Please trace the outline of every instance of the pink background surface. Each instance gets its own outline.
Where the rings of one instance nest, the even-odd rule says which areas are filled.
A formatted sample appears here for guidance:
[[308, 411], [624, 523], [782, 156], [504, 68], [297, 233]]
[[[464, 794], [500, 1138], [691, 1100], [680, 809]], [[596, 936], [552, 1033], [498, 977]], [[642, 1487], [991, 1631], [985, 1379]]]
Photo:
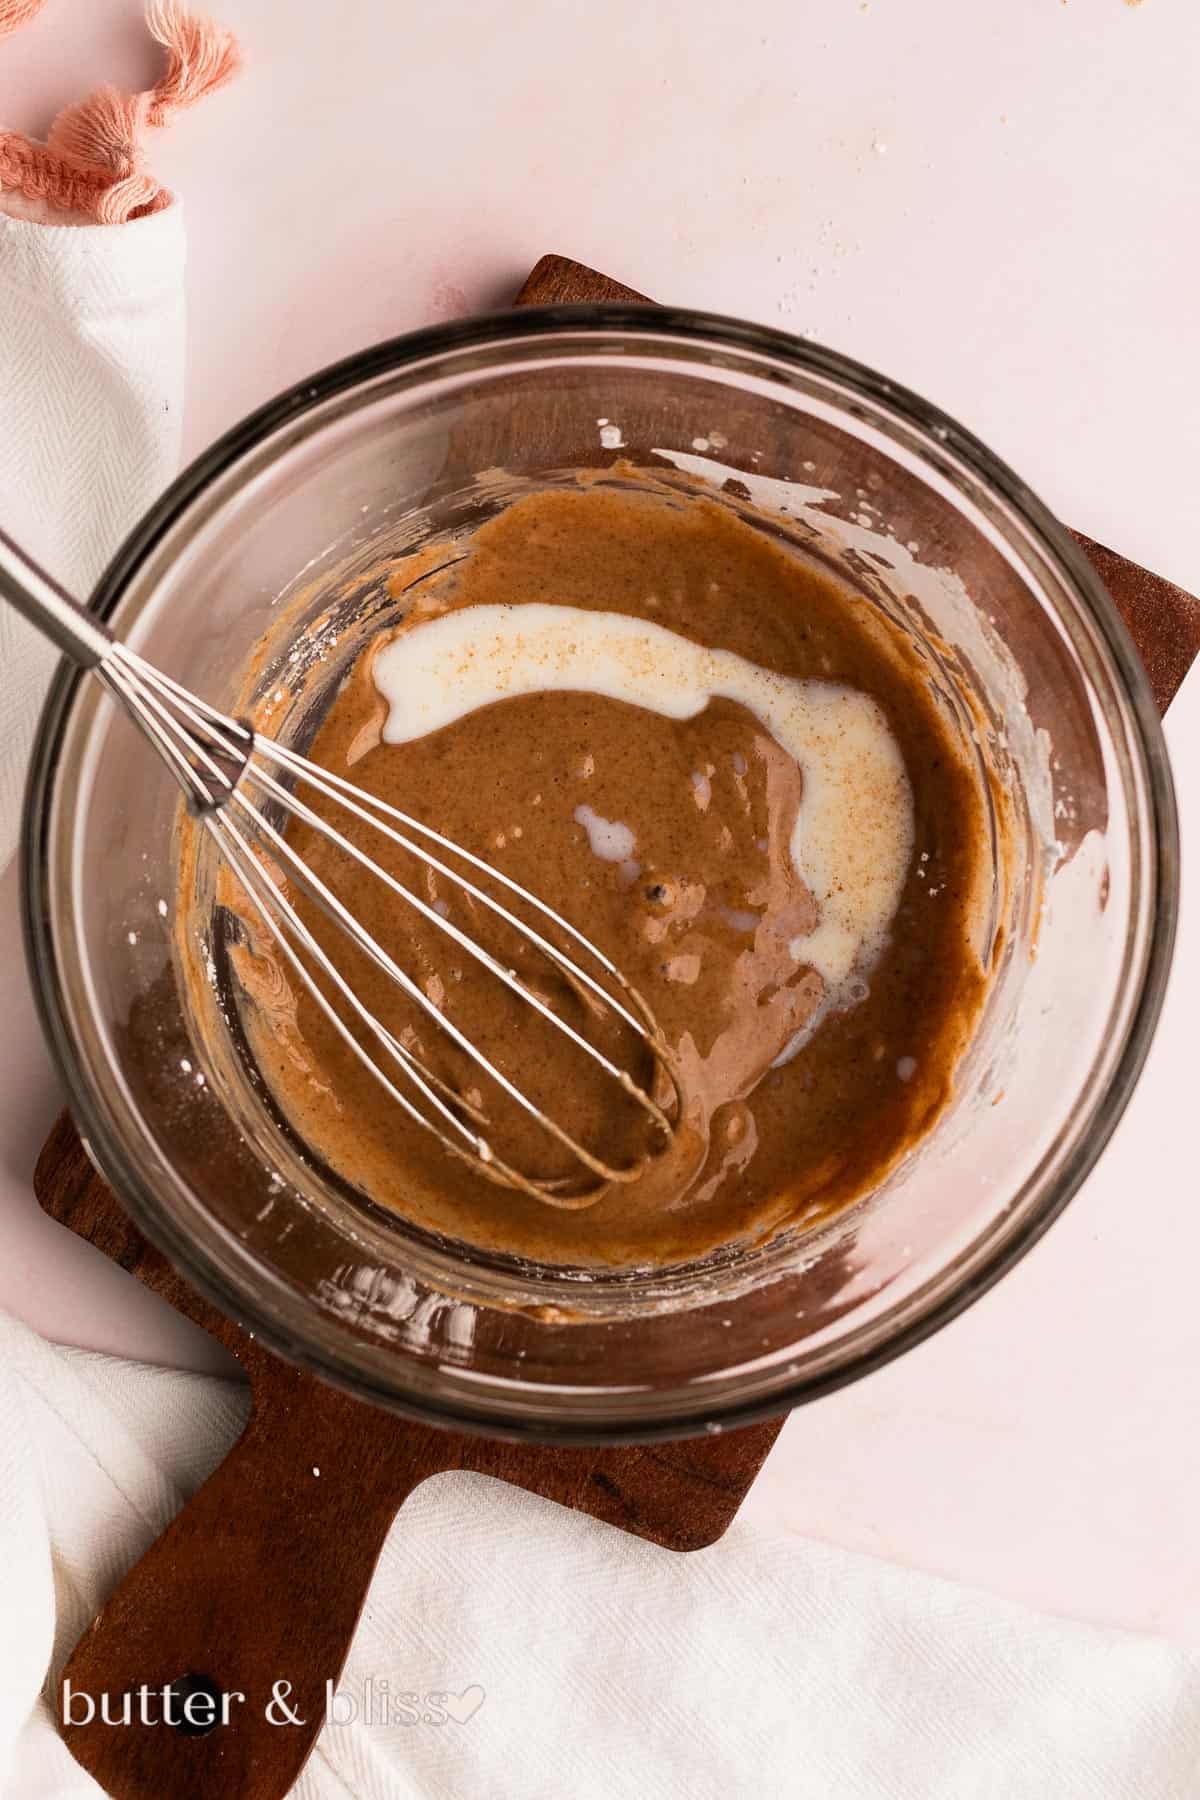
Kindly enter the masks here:
[[[960, 416], [1024, 474], [1063, 518], [1199, 592], [1200, 355], [1198, 351], [1200, 136], [1194, 128], [1200, 13], [1182, 0], [1119, 0], [831, 1], [806, 9], [768, 0], [741, 12], [677, 0], [586, 7], [532, 0], [519, 8], [456, 0], [426, 10], [349, 0], [325, 9], [275, 0], [226, 0], [220, 14], [241, 33], [249, 64], [240, 81], [152, 145], [152, 164], [185, 200], [191, 241], [189, 453], [282, 385], [375, 338], [506, 300], [542, 250], [574, 254], [658, 297], [737, 313], [810, 334], [885, 369]], [[1172, 992], [1145, 1077], [1103, 1162], [1059, 1224], [1008, 1279], [945, 1333], [886, 1370], [793, 1416], [747, 1505], [748, 1513], [1058, 1611], [1200, 1643], [1200, 1435], [1195, 1428], [1200, 1349], [1195, 1000], [1200, 991], [1200, 886], [1189, 878]], [[216, 1348], [103, 1259], [37, 1214], [28, 1173], [59, 1100], [31, 1012], [9, 871], [0, 884], [0, 1302], [60, 1340], [196, 1367], [218, 1367]], [[157, 66], [130, 0], [51, 0], [41, 20], [0, 47], [0, 120], [34, 131], [99, 79], [144, 86]], [[1193, 673], [1169, 718], [1188, 867], [1200, 856], [1200, 673]]]

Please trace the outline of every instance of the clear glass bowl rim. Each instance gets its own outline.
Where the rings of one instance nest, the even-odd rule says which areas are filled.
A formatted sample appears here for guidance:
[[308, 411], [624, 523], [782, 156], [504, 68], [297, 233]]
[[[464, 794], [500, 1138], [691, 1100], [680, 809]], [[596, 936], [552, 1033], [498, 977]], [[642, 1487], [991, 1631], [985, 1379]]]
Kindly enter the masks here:
[[990, 1289], [1037, 1242], [1079, 1189], [1120, 1120], [1144, 1064], [1165, 994], [1177, 926], [1179, 846], [1175, 797], [1161, 723], [1144, 667], [1109, 593], [1064, 526], [1009, 467], [962, 425], [914, 392], [843, 354], [777, 330], [728, 316], [647, 304], [609, 303], [522, 308], [451, 321], [384, 341], [304, 378], [245, 417], [191, 462], [135, 525], [101, 576], [89, 603], [101, 618], [111, 617], [136, 571], [197, 497], [272, 433], [341, 393], [446, 353], [504, 343], [624, 334], [668, 344], [694, 342], [759, 355], [834, 383], [894, 412], [964, 462], [979, 481], [1007, 502], [1088, 611], [1114, 661], [1138, 733], [1152, 814], [1147, 824], [1153, 849], [1154, 912], [1142, 981], [1117, 1071], [1070, 1156], [1015, 1232], [892, 1333], [832, 1369], [720, 1405], [702, 1419], [642, 1418], [606, 1424], [497, 1416], [406, 1397], [391, 1384], [372, 1381], [292, 1330], [214, 1269], [142, 1177], [93, 1093], [70, 1030], [50, 924], [48, 848], [56, 773], [65, 723], [83, 672], [63, 661], [48, 692], [32, 754], [23, 818], [22, 903], [25, 946], [43, 1030], [90, 1154], [139, 1228], [203, 1296], [274, 1351], [356, 1396], [419, 1420], [494, 1437], [564, 1443], [648, 1442], [746, 1425], [784, 1412], [855, 1381], [929, 1338]]

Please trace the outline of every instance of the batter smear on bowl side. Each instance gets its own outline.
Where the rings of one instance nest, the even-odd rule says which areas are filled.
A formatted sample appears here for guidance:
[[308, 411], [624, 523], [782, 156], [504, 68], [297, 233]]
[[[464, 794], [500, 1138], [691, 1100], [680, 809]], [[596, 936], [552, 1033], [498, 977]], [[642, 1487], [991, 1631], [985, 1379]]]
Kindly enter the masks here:
[[[917, 657], [869, 604], [801, 554], [711, 500], [632, 493], [599, 485], [527, 495], [456, 544], [449, 564], [414, 587], [402, 625], [368, 644], [352, 666], [307, 751], [320, 764], [482, 856], [580, 928], [624, 973], [657, 1017], [674, 1060], [681, 1097], [676, 1134], [637, 1180], [562, 1206], [498, 1186], [455, 1160], [390, 1102], [306, 993], [294, 993], [262, 942], [241, 963], [249, 993], [275, 999], [250, 1039], [276, 1101], [312, 1151], [375, 1202], [459, 1242], [550, 1263], [615, 1268], [679, 1263], [830, 1215], [873, 1188], [941, 1113], [986, 992], [978, 929], [988, 868], [980, 786]], [[438, 930], [299, 820], [289, 840], [435, 1004], [575, 1137], [625, 1164], [645, 1153], [646, 1114]], [[520, 1167], [552, 1180], [570, 1165], [535, 1121], [501, 1106], [442, 1033], [299, 895], [300, 913], [386, 1027], [492, 1121], [497, 1150]], [[350, 838], [569, 1013], [625, 1067], [632, 1050], [618, 1022], [588, 1020], [585, 1001], [523, 955], [503, 927], [446, 879], [352, 822]]]

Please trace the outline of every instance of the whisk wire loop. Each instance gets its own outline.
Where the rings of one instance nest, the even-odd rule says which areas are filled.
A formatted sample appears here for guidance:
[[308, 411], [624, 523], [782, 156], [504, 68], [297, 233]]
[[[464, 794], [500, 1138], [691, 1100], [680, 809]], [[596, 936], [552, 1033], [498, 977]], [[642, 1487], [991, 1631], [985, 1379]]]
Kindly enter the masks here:
[[[378, 880], [589, 1058], [642, 1110], [656, 1133], [665, 1138], [674, 1129], [667, 1108], [681, 1104], [673, 1061], [646, 1005], [613, 963], [578, 929], [516, 881], [439, 832], [209, 705], [115, 640], [95, 671], [162, 755], [295, 975], [343, 1042], [405, 1114], [437, 1137], [445, 1149], [491, 1179], [561, 1208], [590, 1206], [609, 1185], [636, 1181], [653, 1153], [650, 1149], [628, 1166], [614, 1166], [571, 1135], [484, 1052], [377, 941], [299, 853], [268, 813], [297, 819]], [[532, 1176], [498, 1155], [485, 1133], [486, 1116], [375, 1017], [303, 920], [285, 889], [300, 891], [518, 1108], [569, 1153], [594, 1181], [580, 1190], [576, 1178]], [[477, 902], [554, 968], [593, 1011], [606, 1008], [649, 1051], [655, 1071], [666, 1074], [670, 1097], [660, 1101], [482, 944], [391, 873], [296, 793], [301, 783]], [[591, 959], [597, 974], [446, 858], [485, 876]], [[372, 1048], [365, 1045], [313, 973], [317, 969], [362, 1028]], [[410, 1084], [422, 1103], [396, 1084], [399, 1078]]]

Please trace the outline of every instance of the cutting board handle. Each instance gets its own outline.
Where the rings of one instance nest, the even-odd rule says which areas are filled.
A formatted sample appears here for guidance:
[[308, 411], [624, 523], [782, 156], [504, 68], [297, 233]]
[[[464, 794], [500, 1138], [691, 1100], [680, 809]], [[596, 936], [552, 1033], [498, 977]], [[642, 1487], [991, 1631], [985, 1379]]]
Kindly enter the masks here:
[[275, 1361], [237, 1445], [125, 1579], [71, 1655], [60, 1691], [60, 1728], [75, 1757], [116, 1800], [196, 1800], [197, 1795], [237, 1795], [239, 1800], [280, 1800], [296, 1782], [326, 1717], [327, 1681], [335, 1689], [376, 1562], [400, 1503], [431, 1473], [455, 1461], [453, 1439], [414, 1424], [405, 1439], [411, 1452], [407, 1471], [397, 1465], [395, 1429], [388, 1420], [389, 1456], [375, 1455], [371, 1409], [363, 1405], [355, 1430], [346, 1414], [356, 1403]]

